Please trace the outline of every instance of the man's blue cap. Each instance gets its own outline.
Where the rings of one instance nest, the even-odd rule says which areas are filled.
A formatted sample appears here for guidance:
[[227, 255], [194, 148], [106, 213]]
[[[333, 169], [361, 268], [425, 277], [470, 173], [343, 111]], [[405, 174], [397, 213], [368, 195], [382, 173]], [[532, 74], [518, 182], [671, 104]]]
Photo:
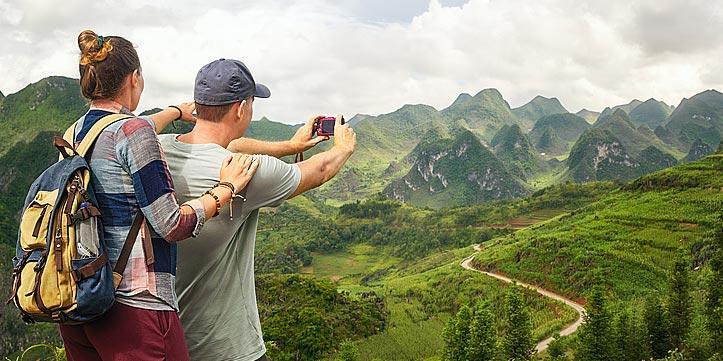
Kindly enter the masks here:
[[212, 106], [223, 105], [241, 101], [251, 96], [262, 98], [268, 98], [271, 94], [269, 89], [264, 85], [255, 83], [252, 74], [248, 69], [241, 61], [223, 58], [214, 61], [202, 67], [199, 71], [195, 80], [194, 97], [195, 102], [199, 104]]

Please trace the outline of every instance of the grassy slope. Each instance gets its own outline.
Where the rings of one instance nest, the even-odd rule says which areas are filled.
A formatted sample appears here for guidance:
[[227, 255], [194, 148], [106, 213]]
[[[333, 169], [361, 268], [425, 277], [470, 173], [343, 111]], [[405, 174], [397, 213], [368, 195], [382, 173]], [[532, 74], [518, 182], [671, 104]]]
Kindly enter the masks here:
[[[356, 342], [360, 352], [360, 360], [411, 360], [438, 359], [443, 344], [442, 331], [447, 320], [462, 304], [471, 304], [479, 300], [489, 300], [493, 306], [495, 314], [503, 314], [505, 289], [509, 286], [481, 274], [463, 270], [459, 264], [461, 258], [474, 252], [471, 247], [465, 247], [435, 254], [415, 262], [399, 266], [380, 279], [363, 285], [341, 281], [340, 289], [356, 294], [366, 291], [372, 290], [384, 297], [389, 311], [389, 324], [387, 330]], [[535, 339], [541, 339], [573, 320], [577, 316], [573, 311], [556, 302], [548, 300], [530, 292], [526, 292], [525, 301], [532, 310], [534, 334]]]
[[32, 84], [18, 92], [5, 97], [0, 105], [0, 155], [4, 155], [13, 145], [22, 140], [32, 140], [40, 133], [46, 131], [59, 133], [66, 129], [70, 124], [81, 116], [86, 111], [87, 106], [79, 91], [77, 80], [63, 77], [49, 77]]
[[645, 176], [593, 204], [493, 242], [474, 260], [480, 267], [493, 270], [555, 290], [574, 298], [585, 297], [593, 284], [602, 283], [607, 286], [619, 301], [636, 300], [666, 288], [667, 275], [677, 250], [682, 247], [690, 252], [693, 259], [699, 261], [705, 256], [705, 234], [722, 221], [723, 205], [723, 154], [718, 153], [698, 162], [678, 166]]

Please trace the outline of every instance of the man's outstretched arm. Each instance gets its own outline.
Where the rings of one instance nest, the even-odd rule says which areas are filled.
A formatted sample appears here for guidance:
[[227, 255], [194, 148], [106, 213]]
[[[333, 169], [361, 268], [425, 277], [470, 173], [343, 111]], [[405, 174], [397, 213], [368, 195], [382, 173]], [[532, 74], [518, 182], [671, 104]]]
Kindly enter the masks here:
[[299, 128], [291, 139], [286, 141], [263, 141], [244, 137], [232, 140], [227, 149], [235, 153], [254, 154], [264, 154], [279, 158], [286, 156], [293, 155], [310, 149], [321, 142], [330, 139], [327, 137], [313, 137], [312, 131], [314, 122], [317, 117], [315, 116], [310, 118], [303, 126]]
[[332, 148], [327, 151], [317, 154], [307, 160], [297, 163], [301, 172], [301, 179], [299, 184], [294, 192], [289, 198], [293, 197], [324, 184], [335, 176], [353, 153], [356, 145], [356, 135], [354, 131], [348, 124], [342, 125], [341, 122], [342, 117], [337, 115], [337, 121], [334, 130], [334, 144]]

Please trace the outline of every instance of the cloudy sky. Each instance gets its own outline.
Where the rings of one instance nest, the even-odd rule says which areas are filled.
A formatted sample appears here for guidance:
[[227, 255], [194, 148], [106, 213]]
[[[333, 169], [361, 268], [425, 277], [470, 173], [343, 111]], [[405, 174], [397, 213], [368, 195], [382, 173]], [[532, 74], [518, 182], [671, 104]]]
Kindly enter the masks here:
[[91, 29], [102, 35], [121, 35], [136, 43], [147, 82], [140, 109], [191, 100], [194, 75], [202, 65], [218, 57], [239, 58], [249, 66], [257, 80], [271, 87], [273, 98], [255, 102], [257, 115], [294, 124], [315, 113], [377, 114], [390, 112], [407, 103], [426, 103], [442, 110], [462, 92], [473, 93], [492, 87], [499, 89], [513, 107], [522, 105], [537, 94], [558, 97], [571, 112], [584, 108], [597, 110], [635, 98], [643, 100], [654, 97], [675, 105], [683, 98], [709, 88], [723, 90], [723, 2], [656, 0], [645, 1], [551, 0], [289, 0], [237, 1], [155, 0], [97, 1], [0, 0], [0, 91], [8, 95], [50, 74], [77, 77], [77, 34], [84, 29]]

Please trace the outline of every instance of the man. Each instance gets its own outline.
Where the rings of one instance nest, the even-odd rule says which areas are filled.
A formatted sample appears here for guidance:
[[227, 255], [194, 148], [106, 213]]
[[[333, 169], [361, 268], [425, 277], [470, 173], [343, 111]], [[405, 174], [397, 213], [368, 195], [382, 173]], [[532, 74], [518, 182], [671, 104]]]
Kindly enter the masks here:
[[[256, 301], [254, 277], [254, 250], [259, 208], [277, 206], [287, 199], [319, 186], [333, 177], [353, 153], [357, 137], [350, 127], [336, 122], [333, 148], [295, 164], [289, 164], [268, 155], [257, 156], [260, 161], [256, 174], [246, 188], [246, 202], [239, 198], [233, 202], [233, 219], [225, 206], [217, 217], [206, 221], [203, 231], [198, 237], [179, 244], [176, 288], [179, 300], [180, 316], [192, 360], [233, 360], [244, 361], [265, 360], [265, 350]], [[198, 72], [194, 91], [197, 119], [194, 129], [189, 133], [179, 136], [171, 134], [159, 136], [173, 179], [178, 198], [181, 202], [198, 196], [218, 182], [219, 166], [224, 158], [233, 151], [273, 154], [277, 156], [290, 155], [309, 148], [324, 139], [312, 138], [313, 117], [306, 123], [289, 142], [262, 142], [241, 138], [251, 121], [254, 98], [266, 98], [270, 96], [268, 88], [255, 82], [251, 74], [244, 64], [236, 60], [220, 59], [205, 66]]]

